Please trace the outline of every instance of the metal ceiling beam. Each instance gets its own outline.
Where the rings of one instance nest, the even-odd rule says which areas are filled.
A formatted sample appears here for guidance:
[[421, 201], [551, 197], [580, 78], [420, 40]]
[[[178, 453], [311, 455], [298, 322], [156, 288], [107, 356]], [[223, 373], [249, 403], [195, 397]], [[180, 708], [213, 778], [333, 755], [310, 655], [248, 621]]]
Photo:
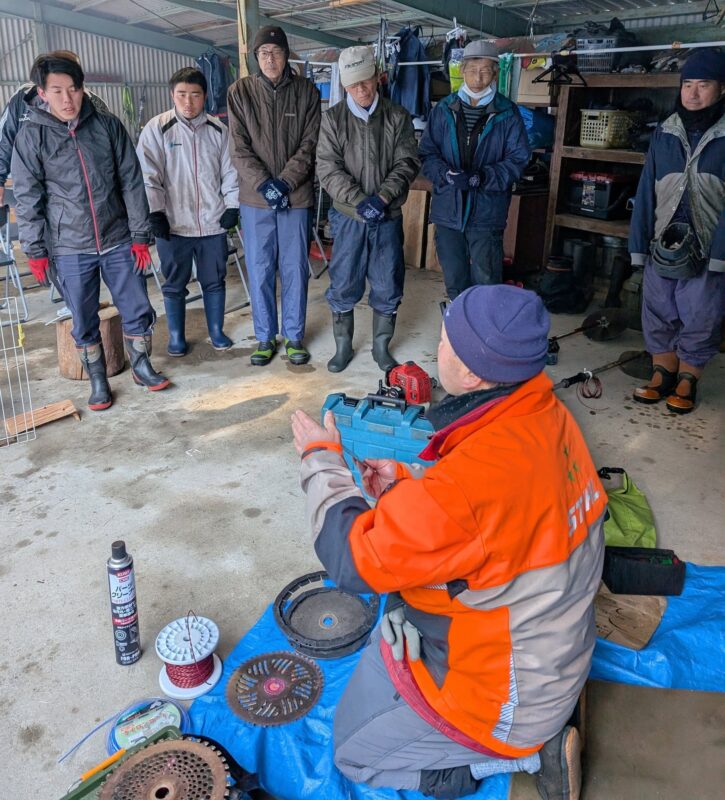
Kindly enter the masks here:
[[[358, 44], [358, 41], [326, 33], [317, 29], [289, 23], [284, 20], [276, 20], [261, 14], [258, 19], [261, 25], [277, 25], [288, 33], [292, 35], [337, 47], [344, 48]], [[177, 5], [215, 16], [236, 20], [236, 7], [214, 2], [200, 2], [200, 0], [171, 0]]]
[[[609, 22], [615, 15], [620, 21], [646, 19], [653, 16], [667, 18], [680, 15], [701, 14], [707, 6], [707, 0], [703, 2], [677, 3], [658, 8], [647, 6], [636, 8], [598, 13], [585, 12], [578, 14], [567, 12], [568, 16], [550, 23], [558, 27], [570, 25], [575, 22], [579, 22], [585, 15], [586, 21], [601, 22]], [[556, 9], [551, 9], [548, 13], [556, 15]]]
[[[184, 38], [176, 38], [160, 32], [132, 26], [105, 18], [43, 3], [42, 8], [44, 23], [73, 29], [96, 35], [117, 39], [152, 48], [194, 57], [201, 55], [209, 48], [211, 43], [207, 40]], [[37, 9], [42, 4], [29, 0], [24, 0], [21, 4], [15, 0], [0, 0], [0, 13], [33, 20]], [[231, 57], [237, 62], [237, 53], [229, 49], [218, 48]]]
[[439, 0], [393, 0], [397, 5], [404, 6], [420, 12], [427, 15], [440, 17], [442, 11], [451, 22], [454, 16], [459, 24], [476, 31], [481, 30], [489, 32], [498, 37], [506, 37], [521, 36], [526, 34], [526, 21], [522, 18], [501, 8], [496, 8], [469, 0], [448, 0], [444, 3]]

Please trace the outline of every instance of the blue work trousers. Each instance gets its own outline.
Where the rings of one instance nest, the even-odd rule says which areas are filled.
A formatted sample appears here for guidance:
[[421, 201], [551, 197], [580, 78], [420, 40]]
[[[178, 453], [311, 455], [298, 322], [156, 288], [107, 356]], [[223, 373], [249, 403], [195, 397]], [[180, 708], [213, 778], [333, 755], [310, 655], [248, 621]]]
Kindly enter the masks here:
[[469, 287], [476, 285], [488, 285], [502, 283], [503, 261], [503, 230], [497, 229], [467, 227], [463, 232], [440, 225], [436, 225], [435, 240], [437, 255], [442, 268], [448, 297], [452, 300]]
[[367, 280], [370, 286], [368, 301], [370, 306], [379, 313], [387, 316], [394, 315], [403, 297], [405, 273], [402, 216], [386, 220], [376, 225], [369, 225], [331, 208], [329, 215], [329, 220], [334, 239], [330, 268], [330, 285], [326, 293], [326, 298], [333, 312], [342, 313], [352, 310], [364, 295]]
[[196, 264], [197, 278], [204, 294], [218, 292], [225, 290], [225, 281], [228, 251], [226, 233], [221, 234], [202, 237], [190, 237], [171, 235], [169, 240], [157, 239], [156, 246], [165, 280], [162, 290], [163, 296], [172, 299], [184, 299], [188, 294], [187, 285], [192, 275], [192, 261]]
[[680, 360], [695, 367], [703, 367], [719, 350], [722, 320], [725, 309], [725, 274], [704, 270], [698, 276], [688, 279], [670, 279], [658, 275], [648, 257], [644, 273], [642, 316], [643, 332], [647, 351], [654, 355], [674, 351]]
[[279, 211], [240, 205], [240, 217], [245, 257], [249, 278], [253, 320], [256, 338], [261, 342], [272, 341], [279, 332], [276, 296], [276, 281], [278, 269], [281, 283], [281, 303], [282, 335], [292, 341], [303, 341], [306, 319], [309, 266], [308, 261], [311, 209], [288, 209]]
[[87, 254], [55, 255], [55, 264], [64, 299], [72, 314], [73, 322], [72, 335], [77, 347], [100, 343], [99, 297], [101, 276], [109, 289], [114, 304], [120, 313], [124, 334], [139, 336], [150, 332], [157, 317], [147, 295], [146, 278], [134, 273], [134, 259], [128, 242], [104, 254]]

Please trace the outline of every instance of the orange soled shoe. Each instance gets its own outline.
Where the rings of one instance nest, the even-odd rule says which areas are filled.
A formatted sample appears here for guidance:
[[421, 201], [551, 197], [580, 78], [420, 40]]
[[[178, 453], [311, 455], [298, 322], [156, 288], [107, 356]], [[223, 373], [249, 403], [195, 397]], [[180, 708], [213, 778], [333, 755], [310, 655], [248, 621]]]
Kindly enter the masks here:
[[[655, 365], [653, 369], [653, 374], [647, 385], [635, 389], [633, 395], [633, 399], [638, 402], [645, 404], [654, 404], [669, 396], [677, 386], [678, 381], [676, 373], [668, 370], [660, 365]], [[658, 381], [656, 380], [658, 375], [660, 376]]]
[[[678, 414], [686, 414], [692, 412], [695, 407], [697, 385], [698, 379], [690, 373], [686, 372], [682, 372], [677, 375], [677, 386], [674, 392], [667, 397], [666, 402], [667, 409]], [[679, 385], [684, 380], [688, 385], [689, 390], [687, 394], [682, 394], [678, 391]]]

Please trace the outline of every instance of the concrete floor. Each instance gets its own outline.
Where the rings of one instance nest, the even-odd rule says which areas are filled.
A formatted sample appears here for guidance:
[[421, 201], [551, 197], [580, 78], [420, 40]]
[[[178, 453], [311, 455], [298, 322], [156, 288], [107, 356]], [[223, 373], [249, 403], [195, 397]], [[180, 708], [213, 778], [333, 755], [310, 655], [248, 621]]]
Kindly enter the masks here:
[[[127, 370], [111, 380], [116, 404], [103, 414], [85, 411], [88, 386], [58, 377], [54, 327], [41, 324], [56, 312], [44, 290], [29, 293], [33, 320], [24, 327], [34, 405], [71, 398], [82, 412], [82, 422], [68, 418], [37, 429], [37, 440], [1, 448], [0, 532], [4, 646], [0, 655], [1, 694], [0, 782], [10, 800], [60, 797], [75, 777], [105, 757], [103, 734], [97, 734], [63, 765], [56, 765], [57, 757], [100, 721], [136, 699], [158, 693], [159, 662], [152, 649], [161, 627], [192, 609], [217, 621], [221, 632], [220, 656], [227, 654], [286, 582], [318, 567], [304, 522], [297, 458], [291, 443], [288, 418], [298, 406], [315, 415], [329, 391], [344, 391], [355, 397], [376, 389], [380, 373], [369, 355], [371, 312], [366, 306], [357, 310], [356, 357], [346, 372], [332, 377], [324, 367], [333, 350], [323, 277], [311, 283], [307, 342], [314, 358], [309, 366], [292, 369], [280, 355], [264, 370], [248, 365], [254, 336], [248, 309], [227, 316], [226, 329], [236, 343], [232, 351], [218, 355], [205, 340], [201, 303], [190, 306], [188, 325], [194, 350], [186, 359], [167, 358], [164, 320], [158, 326], [154, 364], [173, 380], [173, 389], [155, 395], [134, 386]], [[680, 419], [659, 407], [639, 407], [629, 400], [636, 381], [616, 369], [604, 375], [605, 396], [582, 405], [571, 388], [559, 393], [579, 421], [598, 465], [626, 466], [655, 509], [660, 546], [673, 547], [682, 558], [705, 564], [725, 563], [720, 482], [723, 449], [719, 439], [725, 383], [725, 358], [719, 355], [707, 370], [697, 413]], [[111, 541], [123, 537], [135, 559], [144, 657], [133, 667], [119, 668], [114, 661], [105, 572]], [[410, 270], [393, 350], [399, 360], [413, 359], [434, 373], [443, 286], [439, 274]], [[618, 341], [598, 345], [580, 335], [563, 341], [559, 364], [550, 371], [555, 379], [613, 360], [624, 350], [641, 348], [641, 335], [630, 330]], [[588, 798], [678, 798], [632, 773], [626, 796], [591, 790]], [[557, 316], [553, 321], [555, 333], [573, 329], [582, 318]], [[605, 720], [613, 737], [626, 736], [629, 719]], [[526, 779], [517, 783], [517, 798], [537, 796]], [[697, 724], [682, 716], [669, 721], [685, 730]], [[704, 787], [691, 797], [720, 797]], [[230, 305], [239, 291], [238, 281], [231, 279]], [[157, 308], [163, 307], [154, 286], [152, 296]]]

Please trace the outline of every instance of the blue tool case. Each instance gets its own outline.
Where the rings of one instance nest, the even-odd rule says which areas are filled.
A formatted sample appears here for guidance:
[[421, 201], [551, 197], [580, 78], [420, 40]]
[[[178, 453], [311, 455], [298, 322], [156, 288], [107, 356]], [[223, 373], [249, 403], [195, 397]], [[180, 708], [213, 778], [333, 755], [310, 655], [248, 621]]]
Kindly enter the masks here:
[[348, 398], [344, 393], [335, 393], [328, 396], [322, 408], [321, 417], [329, 410], [334, 412], [336, 424], [341, 434], [345, 459], [359, 484], [359, 474], [352, 457], [361, 461], [368, 459], [391, 459], [406, 463], [430, 463], [419, 459], [418, 455], [427, 444], [434, 430], [429, 420], [424, 417], [424, 406], [408, 404], [402, 400], [376, 395], [369, 395], [363, 399]]

